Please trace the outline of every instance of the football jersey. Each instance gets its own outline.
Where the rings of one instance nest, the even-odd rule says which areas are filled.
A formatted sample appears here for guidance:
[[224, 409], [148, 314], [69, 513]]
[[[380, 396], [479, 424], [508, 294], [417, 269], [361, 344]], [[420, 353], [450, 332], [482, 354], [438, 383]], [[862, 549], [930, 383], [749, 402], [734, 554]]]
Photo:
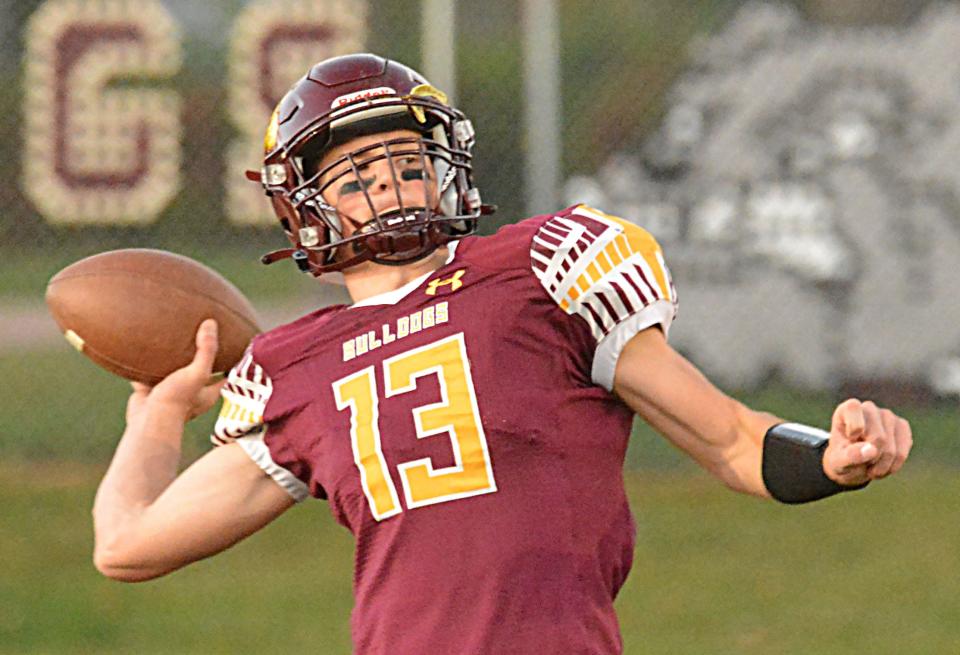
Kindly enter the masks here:
[[365, 654], [616, 653], [623, 650], [613, 602], [631, 566], [635, 532], [621, 472], [633, 415], [611, 392], [615, 365], [623, 345], [637, 332], [653, 325], [667, 332], [676, 311], [676, 296], [658, 244], [641, 228], [581, 205], [505, 227], [492, 236], [465, 238], [455, 244], [446, 265], [398, 290], [349, 306], [327, 307], [257, 337], [228, 377], [213, 441], [239, 443], [258, 465], [297, 500], [311, 496], [328, 500], [334, 518], [352, 532], [356, 541], [352, 633], [356, 652]]

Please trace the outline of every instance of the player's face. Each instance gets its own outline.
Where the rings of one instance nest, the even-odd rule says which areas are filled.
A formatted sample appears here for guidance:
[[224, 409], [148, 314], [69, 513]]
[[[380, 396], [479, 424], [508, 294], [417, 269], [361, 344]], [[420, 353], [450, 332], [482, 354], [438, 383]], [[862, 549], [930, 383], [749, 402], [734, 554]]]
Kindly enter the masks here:
[[[348, 159], [336, 164], [332, 170], [321, 177], [320, 184], [327, 185], [323, 192], [324, 200], [336, 208], [340, 215], [348, 219], [343, 221], [344, 236], [350, 236], [358, 227], [371, 220], [375, 214], [381, 216], [402, 207], [407, 210], [414, 209], [437, 208], [437, 185], [435, 172], [430, 159], [421, 156], [417, 133], [409, 130], [396, 130], [356, 138], [329, 150], [320, 162], [319, 169], [324, 168], [351, 154], [352, 162]], [[406, 138], [408, 141], [385, 145], [385, 142]]]

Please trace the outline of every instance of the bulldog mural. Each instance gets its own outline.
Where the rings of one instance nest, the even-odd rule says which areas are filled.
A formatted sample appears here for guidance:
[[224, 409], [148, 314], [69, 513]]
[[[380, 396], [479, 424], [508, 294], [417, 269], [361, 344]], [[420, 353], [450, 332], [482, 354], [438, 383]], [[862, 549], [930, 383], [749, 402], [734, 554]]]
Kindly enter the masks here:
[[594, 177], [568, 180], [567, 194], [636, 221], [655, 234], [667, 253], [682, 303], [671, 339], [710, 374], [731, 387], [755, 387], [775, 373], [795, 387], [830, 388], [869, 380], [944, 393], [960, 393], [960, 298], [957, 293], [960, 239], [960, 66], [954, 45], [960, 41], [960, 9], [956, 4], [934, 5], [906, 27], [838, 28], [814, 24], [783, 4], [753, 3], [743, 7], [723, 31], [696, 44], [691, 66], [672, 89], [670, 108], [661, 127], [636, 153], [621, 153]]

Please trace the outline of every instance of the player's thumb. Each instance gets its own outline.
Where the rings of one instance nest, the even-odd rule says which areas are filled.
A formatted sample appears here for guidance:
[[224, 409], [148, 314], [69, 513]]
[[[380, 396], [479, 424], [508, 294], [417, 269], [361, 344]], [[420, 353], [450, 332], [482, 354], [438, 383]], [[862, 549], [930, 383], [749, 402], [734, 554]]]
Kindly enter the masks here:
[[200, 325], [196, 334], [196, 352], [190, 366], [207, 377], [211, 374], [218, 349], [218, 327], [217, 322], [213, 319], [206, 319]]
[[861, 442], [849, 443], [839, 449], [832, 463], [835, 472], [841, 475], [855, 471], [859, 468], [865, 469], [868, 465], [872, 464], [877, 457], [879, 452], [874, 444]]

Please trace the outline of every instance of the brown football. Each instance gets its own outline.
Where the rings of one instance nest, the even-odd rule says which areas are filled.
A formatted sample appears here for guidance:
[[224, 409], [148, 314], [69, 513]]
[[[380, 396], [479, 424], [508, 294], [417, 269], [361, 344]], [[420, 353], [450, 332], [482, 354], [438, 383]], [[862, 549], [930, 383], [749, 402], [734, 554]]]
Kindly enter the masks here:
[[219, 347], [214, 366], [214, 373], [225, 372], [240, 359], [250, 340], [260, 331], [255, 311], [243, 294], [220, 274], [192, 259], [166, 251], [150, 249], [123, 249], [101, 253], [78, 261], [57, 273], [47, 285], [46, 302], [55, 320], [70, 343], [100, 366], [124, 378], [153, 385], [192, 360], [195, 350], [195, 334], [200, 323], [207, 318], [216, 318], [219, 328]]

